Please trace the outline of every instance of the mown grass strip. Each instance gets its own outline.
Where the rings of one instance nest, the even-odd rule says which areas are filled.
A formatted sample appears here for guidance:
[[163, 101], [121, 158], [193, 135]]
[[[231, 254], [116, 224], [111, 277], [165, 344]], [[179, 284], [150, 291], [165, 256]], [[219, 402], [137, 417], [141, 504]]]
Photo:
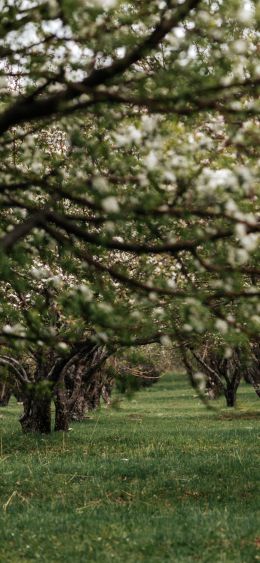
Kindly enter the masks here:
[[124, 400], [119, 410], [103, 408], [91, 418], [80, 424], [74, 423], [70, 434], [54, 434], [48, 437], [22, 435], [17, 420], [18, 408], [13, 401], [10, 407], [1, 409], [0, 504], [0, 522], [1, 528], [0, 561], [12, 562], [39, 560], [45, 562], [99, 561], [156, 562], [162, 561], [193, 562], [252, 562], [260, 559], [258, 514], [259, 500], [258, 492], [259, 474], [257, 447], [259, 440], [259, 415], [257, 399], [249, 386], [242, 386], [238, 398], [238, 408], [234, 411], [226, 409], [222, 400], [218, 404], [216, 412], [207, 411], [180, 376], [169, 375], [151, 389], [137, 393], [131, 401]]

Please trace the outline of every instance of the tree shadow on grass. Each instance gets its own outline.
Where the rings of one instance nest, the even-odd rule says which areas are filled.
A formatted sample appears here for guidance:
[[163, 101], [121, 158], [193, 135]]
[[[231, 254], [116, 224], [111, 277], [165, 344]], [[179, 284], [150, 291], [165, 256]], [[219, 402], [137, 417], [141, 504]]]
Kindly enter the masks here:
[[220, 420], [235, 420], [239, 419], [244, 420], [260, 420], [260, 411], [242, 412], [233, 411], [231, 412], [223, 412], [218, 415], [217, 419]]

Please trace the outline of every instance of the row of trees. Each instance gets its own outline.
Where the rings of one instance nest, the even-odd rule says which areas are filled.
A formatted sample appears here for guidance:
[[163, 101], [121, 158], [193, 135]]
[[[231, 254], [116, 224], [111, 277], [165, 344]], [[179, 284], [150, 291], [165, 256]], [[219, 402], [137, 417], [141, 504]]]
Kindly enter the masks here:
[[[257, 182], [259, 159], [257, 147], [259, 75], [257, 21], [259, 17], [258, 8], [249, 0], [218, 0], [152, 1], [148, 3], [120, 0], [77, 0], [23, 1], [1, 0], [2, 18], [0, 25], [0, 223], [1, 363], [8, 366], [28, 395], [23, 423], [25, 429], [50, 428], [50, 397], [54, 398], [56, 406], [56, 427], [65, 429], [68, 424], [68, 411], [75, 406], [76, 389], [95, 376], [98, 380], [101, 363], [119, 349], [158, 341], [165, 347], [177, 343], [192, 382], [196, 386], [196, 362], [205, 361], [201, 352], [205, 339], [222, 360], [238, 353], [249, 359], [259, 340], [260, 313], [259, 296], [259, 194]], [[217, 371], [215, 361], [203, 370]], [[63, 398], [65, 386], [71, 389], [70, 397]], [[191, 359], [191, 350], [200, 355], [200, 360]]]
[[50, 354], [48, 364], [42, 355], [35, 356], [28, 361], [28, 356], [20, 363], [12, 357], [4, 355], [0, 356], [0, 365], [5, 368], [2, 372], [2, 378], [0, 386], [0, 406], [7, 406], [12, 395], [23, 405], [23, 412], [20, 418], [20, 422], [24, 432], [35, 432], [50, 433], [52, 424], [51, 415], [51, 404], [54, 399], [55, 411], [55, 417], [54, 430], [59, 431], [67, 431], [71, 421], [81, 421], [85, 419], [86, 413], [100, 407], [101, 397], [107, 405], [111, 404], [112, 387], [116, 387], [119, 392], [131, 395], [134, 392], [143, 387], [147, 387], [157, 382], [160, 376], [160, 372], [155, 366], [153, 360], [149, 359], [145, 355], [128, 354], [120, 358], [110, 357], [104, 346], [95, 345], [90, 341], [75, 347], [72, 353], [61, 360], [57, 354]]

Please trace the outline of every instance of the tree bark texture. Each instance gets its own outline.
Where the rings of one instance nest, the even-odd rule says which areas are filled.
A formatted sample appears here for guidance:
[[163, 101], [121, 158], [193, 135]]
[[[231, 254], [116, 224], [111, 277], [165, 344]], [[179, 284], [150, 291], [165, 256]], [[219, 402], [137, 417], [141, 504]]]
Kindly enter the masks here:
[[58, 389], [56, 392], [54, 399], [55, 407], [55, 425], [54, 430], [57, 431], [61, 431], [65, 432], [68, 431], [69, 423], [69, 414], [68, 409], [66, 392], [62, 389]]
[[38, 433], [36, 432], [47, 434], [51, 432], [51, 396], [44, 396], [38, 397], [34, 396], [24, 400], [24, 413], [20, 419], [21, 424], [23, 432], [28, 433]]

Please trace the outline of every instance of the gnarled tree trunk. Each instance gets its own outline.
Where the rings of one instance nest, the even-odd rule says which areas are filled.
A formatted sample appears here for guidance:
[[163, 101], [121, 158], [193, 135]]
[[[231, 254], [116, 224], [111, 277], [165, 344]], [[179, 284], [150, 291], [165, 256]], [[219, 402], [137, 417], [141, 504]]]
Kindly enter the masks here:
[[22, 428], [23, 432], [28, 433], [32, 433], [36, 432], [43, 433], [47, 434], [51, 432], [51, 398], [50, 394], [43, 396], [31, 396], [24, 400], [24, 414], [21, 416], [20, 421]]
[[99, 407], [102, 390], [103, 381], [102, 379], [103, 375], [100, 369], [108, 357], [108, 354], [104, 346], [92, 345], [88, 349], [76, 367], [76, 373], [69, 373], [65, 379], [67, 382], [67, 387], [70, 391], [70, 397], [68, 401], [69, 409], [69, 416], [71, 421], [80, 421], [84, 420], [86, 413]]
[[79, 394], [73, 405], [71, 405], [69, 414], [71, 422], [72, 421], [80, 421], [84, 420], [86, 414], [87, 408], [87, 402], [85, 396], [84, 389], [80, 389]]

